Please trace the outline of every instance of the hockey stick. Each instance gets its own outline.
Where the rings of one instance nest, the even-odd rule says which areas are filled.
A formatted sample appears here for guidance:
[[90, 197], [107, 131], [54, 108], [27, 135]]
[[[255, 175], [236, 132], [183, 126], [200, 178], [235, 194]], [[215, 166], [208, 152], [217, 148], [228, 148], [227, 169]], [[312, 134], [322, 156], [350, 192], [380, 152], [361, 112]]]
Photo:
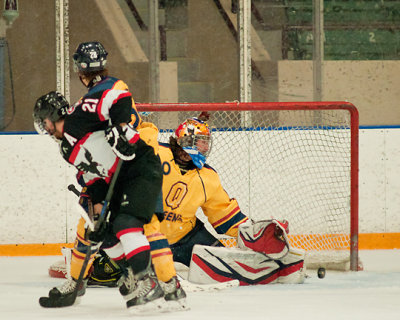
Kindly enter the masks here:
[[[118, 163], [115, 171], [110, 183], [100, 215], [98, 220], [95, 225], [94, 232], [98, 231], [102, 223], [106, 220], [109, 204], [111, 200], [113, 193], [115, 184], [118, 178], [121, 166], [124, 160], [118, 159]], [[87, 248], [85, 257], [79, 276], [77, 280], [76, 287], [74, 293], [74, 302], [77, 296], [81, 285], [82, 286], [84, 274], [91, 256], [91, 248], [90, 244]]]
[[[76, 282], [76, 286], [72, 295], [68, 296], [63, 299], [52, 299], [51, 292], [50, 290], [49, 297], [41, 297], [39, 300], [39, 304], [43, 307], [47, 308], [62, 307], [70, 306], [74, 304], [79, 292], [80, 288], [83, 283], [83, 278], [90, 259], [92, 246], [88, 245], [86, 251], [84, 261], [78, 278]], [[118, 163], [115, 171], [110, 183], [105, 199], [102, 210], [100, 214], [99, 218], [95, 226], [95, 233], [101, 225], [107, 218], [108, 209], [113, 193], [115, 184], [118, 178], [121, 166], [124, 160], [118, 159]], [[75, 193], [70, 187], [69, 185], [68, 189]], [[92, 207], [89, 204], [89, 210], [90, 212]], [[93, 213], [89, 212], [89, 217]], [[98, 246], [102, 245], [100, 243]]]
[[107, 214], [110, 201], [113, 194], [115, 184], [118, 178], [119, 174], [123, 161], [122, 159], [118, 159], [118, 163], [116, 169], [109, 186], [103, 206], [103, 207], [98, 220], [95, 226], [95, 232], [98, 231], [98, 230], [101, 225], [106, 219], [108, 216]]
[[68, 186], [68, 190], [72, 192], [77, 196], [80, 197], [80, 193], [75, 186], [76, 185], [71, 184], [69, 185]]

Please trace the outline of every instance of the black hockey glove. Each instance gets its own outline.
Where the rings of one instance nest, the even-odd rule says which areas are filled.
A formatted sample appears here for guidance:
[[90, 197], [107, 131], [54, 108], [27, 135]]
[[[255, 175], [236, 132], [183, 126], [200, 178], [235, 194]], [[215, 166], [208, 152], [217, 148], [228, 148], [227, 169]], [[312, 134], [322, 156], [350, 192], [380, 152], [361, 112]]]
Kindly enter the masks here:
[[105, 136], [113, 151], [121, 160], [128, 161], [134, 159], [137, 146], [136, 147], [136, 143], [139, 139], [139, 133], [129, 124], [122, 126], [118, 125], [108, 127], [105, 132]]
[[[88, 232], [88, 238], [93, 246], [99, 243], [104, 241], [107, 231], [108, 227], [108, 223], [105, 221], [98, 226], [98, 230]], [[96, 227], [97, 229], [97, 224]]]

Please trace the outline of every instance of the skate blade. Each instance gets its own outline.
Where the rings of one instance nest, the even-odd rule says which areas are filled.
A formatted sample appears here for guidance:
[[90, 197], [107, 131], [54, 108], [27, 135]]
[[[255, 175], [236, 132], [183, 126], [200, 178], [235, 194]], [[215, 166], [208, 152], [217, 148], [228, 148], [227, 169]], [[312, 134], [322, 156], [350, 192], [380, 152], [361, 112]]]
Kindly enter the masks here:
[[128, 312], [133, 315], [149, 315], [161, 313], [164, 308], [164, 305], [166, 305], [164, 298], [165, 297], [162, 297], [155, 300], [146, 303], [142, 305], [138, 305], [134, 306], [128, 308]]

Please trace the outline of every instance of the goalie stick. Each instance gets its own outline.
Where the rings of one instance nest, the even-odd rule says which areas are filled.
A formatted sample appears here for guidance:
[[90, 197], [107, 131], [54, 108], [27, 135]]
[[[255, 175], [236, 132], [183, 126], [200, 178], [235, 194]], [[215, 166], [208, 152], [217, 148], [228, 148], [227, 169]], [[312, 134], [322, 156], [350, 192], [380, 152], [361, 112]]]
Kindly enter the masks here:
[[[65, 299], [54, 299], [60, 297], [55, 297], [50, 294], [49, 293], [49, 297], [39, 297], [39, 303], [41, 307], [47, 308], [51, 308], [64, 307], [73, 305], [78, 295], [79, 291], [83, 285], [83, 280], [84, 274], [90, 259], [91, 253], [91, 246], [87, 246], [85, 258], [78, 278], [76, 282], [76, 287], [72, 295], [65, 297]], [[95, 225], [94, 232], [97, 232], [102, 223], [107, 219], [108, 215], [108, 210], [109, 204], [113, 194], [115, 184], [118, 177], [123, 161], [124, 160], [118, 159], [118, 163], [115, 171], [110, 183], [100, 215], [98, 220]], [[89, 205], [89, 209], [93, 206]], [[91, 214], [89, 211], [89, 217]], [[67, 188], [72, 191], [69, 187]], [[102, 244], [100, 243], [98, 246]]]

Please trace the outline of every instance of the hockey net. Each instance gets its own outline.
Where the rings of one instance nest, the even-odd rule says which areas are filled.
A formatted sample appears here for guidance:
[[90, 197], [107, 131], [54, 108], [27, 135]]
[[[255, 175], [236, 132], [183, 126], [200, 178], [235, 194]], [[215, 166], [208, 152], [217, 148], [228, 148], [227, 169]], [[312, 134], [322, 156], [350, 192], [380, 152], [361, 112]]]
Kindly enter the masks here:
[[[352, 104], [345, 102], [303, 102], [299, 103], [243, 103], [179, 104], [137, 104], [145, 121], [153, 122], [160, 130], [160, 140], [166, 143], [176, 127], [187, 118], [197, 116], [205, 110], [211, 115], [208, 122], [212, 129], [213, 143], [211, 153], [206, 162], [219, 173], [223, 186], [230, 196], [237, 199], [242, 211], [254, 220], [275, 218], [289, 220], [289, 237], [291, 246], [306, 250], [306, 264], [308, 268], [323, 267], [333, 269], [358, 269], [358, 111]], [[236, 239], [223, 239], [228, 246], [234, 245]]]

